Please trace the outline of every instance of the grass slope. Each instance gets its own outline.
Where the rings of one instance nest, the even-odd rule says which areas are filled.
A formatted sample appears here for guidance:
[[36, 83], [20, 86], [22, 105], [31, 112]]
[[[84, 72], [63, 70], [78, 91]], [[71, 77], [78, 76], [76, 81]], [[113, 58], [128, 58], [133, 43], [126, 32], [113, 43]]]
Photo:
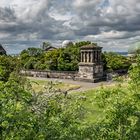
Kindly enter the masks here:
[[56, 89], [61, 89], [61, 91], [66, 91], [75, 90], [80, 88], [80, 85], [74, 85], [60, 82], [58, 79], [58, 81], [54, 80], [56, 81], [49, 81], [46, 79], [39, 79], [31, 77], [28, 77], [28, 79], [29, 79], [31, 83], [33, 88], [36, 92], [43, 91], [45, 87], [49, 86], [47, 85], [51, 83], [54, 87]]

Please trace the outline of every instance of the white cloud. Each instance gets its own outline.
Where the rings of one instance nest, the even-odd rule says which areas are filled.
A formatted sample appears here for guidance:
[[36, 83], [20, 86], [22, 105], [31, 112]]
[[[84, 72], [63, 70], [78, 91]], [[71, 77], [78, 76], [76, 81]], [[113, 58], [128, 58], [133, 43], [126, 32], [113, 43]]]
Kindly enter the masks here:
[[[72, 40], [83, 40], [85, 39], [98, 42], [106, 48], [125, 49], [131, 44], [139, 40], [140, 40], [140, 0], [70, 0], [72, 1], [64, 0], [27, 0], [29, 1], [21, 0], [0, 0], [0, 41], [5, 44], [10, 44], [10, 41], [12, 46], [17, 42], [22, 44], [22, 50], [29, 42], [29, 45], [32, 39], [34, 42], [40, 42], [40, 44], [42, 40], [49, 40], [53, 42], [60, 42], [63, 40], [71, 39]], [[10, 47], [10, 45], [7, 46]]]

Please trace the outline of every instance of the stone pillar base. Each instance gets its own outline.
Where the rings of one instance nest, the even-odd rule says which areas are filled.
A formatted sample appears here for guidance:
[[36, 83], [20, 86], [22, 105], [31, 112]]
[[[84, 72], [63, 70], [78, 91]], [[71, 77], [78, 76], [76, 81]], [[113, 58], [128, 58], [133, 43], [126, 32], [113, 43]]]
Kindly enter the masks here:
[[75, 80], [77, 81], [81, 81], [85, 82], [94, 83], [105, 81], [106, 81], [106, 77], [103, 77], [91, 79], [87, 79], [76, 77]]

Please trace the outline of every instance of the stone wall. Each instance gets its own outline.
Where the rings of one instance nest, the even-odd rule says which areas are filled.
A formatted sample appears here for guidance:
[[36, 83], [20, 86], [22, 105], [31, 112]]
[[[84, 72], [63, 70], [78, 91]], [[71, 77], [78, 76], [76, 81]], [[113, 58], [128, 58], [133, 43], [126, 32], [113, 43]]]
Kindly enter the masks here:
[[97, 65], [93, 63], [79, 63], [79, 70], [77, 78], [78, 81], [78, 79], [80, 80], [90, 82], [98, 82], [103, 80], [104, 81], [105, 79], [103, 71], [103, 66], [98, 64], [99, 65]]
[[21, 74], [24, 75], [33, 77], [37, 77], [50, 78], [66, 79], [71, 79], [75, 80], [75, 79], [77, 76], [78, 72], [72, 71], [41, 71], [37, 70], [39, 71], [33, 70], [21, 70]]

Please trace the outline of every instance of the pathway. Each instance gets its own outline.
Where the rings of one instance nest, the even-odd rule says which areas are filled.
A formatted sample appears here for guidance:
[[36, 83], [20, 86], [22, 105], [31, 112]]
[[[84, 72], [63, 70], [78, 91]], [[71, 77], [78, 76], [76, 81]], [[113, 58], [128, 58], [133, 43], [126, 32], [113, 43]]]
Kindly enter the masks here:
[[105, 86], [109, 85], [113, 85], [115, 82], [110, 81], [110, 82], [103, 81], [105, 82], [92, 83], [80, 81], [75, 81], [71, 79], [62, 79], [48, 78], [44, 78], [36, 77], [32, 79], [41, 80], [54, 81], [58, 81], [64, 83], [75, 85], [80, 85], [80, 87], [81, 88], [77, 89], [71, 91], [84, 91], [88, 90], [93, 89], [102, 85], [106, 85]]

